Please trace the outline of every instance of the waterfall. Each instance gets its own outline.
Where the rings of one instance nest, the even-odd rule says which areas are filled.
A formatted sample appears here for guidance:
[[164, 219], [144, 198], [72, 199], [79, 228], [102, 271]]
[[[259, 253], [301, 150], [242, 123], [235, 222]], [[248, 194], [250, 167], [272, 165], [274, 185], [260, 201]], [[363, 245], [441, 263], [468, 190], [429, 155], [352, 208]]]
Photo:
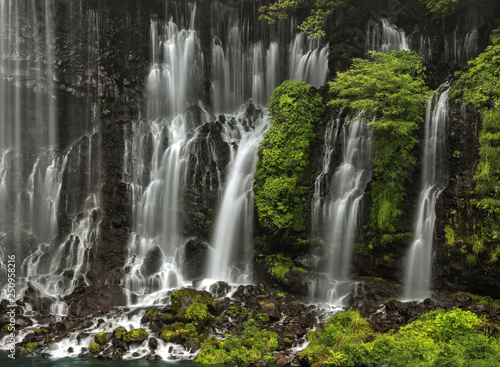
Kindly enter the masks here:
[[428, 102], [425, 123], [425, 135], [423, 145], [421, 189], [415, 221], [414, 237], [408, 253], [406, 272], [406, 282], [404, 293], [404, 299], [423, 299], [429, 297], [430, 287], [432, 256], [432, 246], [434, 234], [434, 225], [436, 216], [435, 211], [436, 200], [447, 184], [447, 178], [444, 169], [444, 161], [446, 156], [445, 145], [448, 96], [449, 88], [442, 92], [434, 106], [432, 97]]
[[368, 24], [367, 37], [367, 52], [372, 50], [384, 53], [394, 50], [400, 51], [403, 50], [409, 50], [407, 38], [405, 32], [394, 25], [390, 24], [388, 20], [384, 18], [380, 18], [377, 22], [370, 20]]
[[[166, 2], [167, 21], [163, 22], [155, 17], [151, 21], [151, 67], [147, 82], [148, 101], [147, 116], [133, 124], [130, 139], [126, 144], [124, 175], [129, 185], [133, 209], [133, 228], [130, 236], [124, 283], [130, 305], [159, 299], [170, 289], [188, 284], [182, 270], [185, 243], [193, 239], [189, 233], [185, 233], [182, 210], [186, 196], [200, 188], [189, 189], [186, 184], [193, 181], [188, 170], [193, 164], [197, 171], [206, 172], [207, 167], [198, 167], [199, 141], [204, 138], [212, 156], [209, 161], [219, 164], [213, 148], [215, 139], [221, 139], [228, 146], [229, 160], [222, 176], [217, 169], [219, 187], [213, 188], [202, 174], [201, 182], [218, 192], [219, 196], [215, 210], [206, 275], [212, 279], [241, 283], [250, 281], [251, 244], [253, 239], [253, 177], [257, 162], [257, 150], [267, 125], [262, 106], [268, 104], [273, 89], [289, 75], [320, 87], [328, 78], [327, 47], [319, 41], [306, 41], [304, 34], [274, 37], [269, 35], [262, 24], [251, 24], [250, 18], [231, 6], [215, 1], [203, 9], [210, 9], [211, 26], [200, 32], [198, 3], [183, 3], [171, 0]], [[210, 80], [209, 98], [203, 98], [205, 81]], [[202, 131], [208, 125], [219, 126], [206, 135]], [[208, 48], [201, 47], [201, 39], [209, 43]], [[209, 100], [212, 106], [203, 106], [202, 100]], [[221, 114], [216, 117], [211, 110]]]
[[366, 187], [371, 178], [370, 159], [369, 132], [367, 126], [367, 122], [358, 115], [350, 123], [347, 117], [341, 135], [343, 139], [343, 160], [333, 175], [329, 193], [330, 199], [326, 201], [323, 207], [324, 216], [322, 220], [324, 228], [328, 228], [323, 234], [325, 243], [328, 248], [328, 258], [322, 269], [324, 273], [312, 287], [313, 297], [329, 303], [339, 303], [352, 290], [353, 286], [351, 279], [352, 255], [354, 242], [358, 221], [359, 208]]
[[318, 88], [326, 84], [328, 73], [328, 45], [321, 47], [318, 39], [313, 40], [309, 40], [304, 33], [298, 33], [295, 36], [289, 47], [289, 78], [297, 80], [306, 81], [313, 86]]
[[[245, 265], [250, 263], [250, 256], [253, 237], [253, 217], [254, 207], [252, 187], [258, 159], [257, 154], [258, 146], [262, 140], [264, 131], [267, 126], [267, 118], [261, 115], [256, 118], [251, 127], [244, 125], [242, 117], [243, 110], [236, 119], [237, 123], [234, 128], [226, 127], [226, 142], [239, 141], [237, 152], [231, 152], [234, 157], [231, 161], [226, 180], [226, 186], [218, 210], [219, 214], [216, 221], [213, 239], [213, 249], [208, 264], [209, 268], [208, 277], [212, 279], [231, 282], [244, 283], [249, 281], [248, 270]], [[243, 252], [240, 262], [243, 266], [235, 266], [234, 252], [238, 249]]]
[[445, 58], [448, 63], [463, 66], [467, 65], [467, 62], [478, 55], [478, 38], [479, 34], [477, 28], [473, 28], [465, 33], [465, 35], [462, 33], [464, 29], [457, 25], [457, 27], [452, 35], [448, 35], [444, 38], [445, 52]]

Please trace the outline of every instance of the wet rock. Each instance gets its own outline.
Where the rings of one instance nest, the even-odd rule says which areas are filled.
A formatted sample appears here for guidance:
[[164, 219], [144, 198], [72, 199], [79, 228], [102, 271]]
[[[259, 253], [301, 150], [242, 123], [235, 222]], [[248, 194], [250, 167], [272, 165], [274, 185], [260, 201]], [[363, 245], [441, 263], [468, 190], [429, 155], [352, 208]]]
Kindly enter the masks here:
[[219, 298], [223, 297], [227, 295], [231, 289], [231, 286], [226, 282], [222, 281], [218, 281], [210, 286], [209, 291], [213, 294], [215, 298]]
[[157, 245], [149, 249], [145, 256], [142, 268], [142, 273], [146, 276], [150, 276], [157, 273], [160, 269], [163, 263], [163, 254], [161, 250]]
[[280, 306], [275, 300], [271, 299], [264, 299], [260, 301], [259, 302], [259, 311], [268, 315], [271, 320], [279, 320], [281, 317], [281, 313]]
[[294, 264], [299, 267], [312, 271], [316, 270], [318, 266], [318, 259], [316, 256], [310, 255], [304, 255], [294, 260]]
[[200, 303], [207, 304], [213, 302], [213, 299], [210, 293], [205, 291], [198, 291], [193, 289], [185, 288], [174, 292], [171, 296], [171, 308], [173, 313], [177, 314], [181, 311], [185, 311], [191, 304], [196, 303]]
[[157, 349], [159, 344], [158, 345], [158, 340], [155, 338], [150, 338], [148, 343], [148, 347], [154, 350], [156, 350]]
[[145, 330], [141, 328], [137, 329], [134, 329], [130, 331], [123, 334], [123, 339], [122, 339], [124, 343], [140, 343], [147, 339], [149, 335], [146, 331], [146, 330]]
[[205, 275], [207, 259], [208, 257], [208, 244], [200, 239], [190, 239], [186, 244], [184, 250], [184, 259], [183, 267], [185, 275], [188, 279], [192, 279], [199, 278]]

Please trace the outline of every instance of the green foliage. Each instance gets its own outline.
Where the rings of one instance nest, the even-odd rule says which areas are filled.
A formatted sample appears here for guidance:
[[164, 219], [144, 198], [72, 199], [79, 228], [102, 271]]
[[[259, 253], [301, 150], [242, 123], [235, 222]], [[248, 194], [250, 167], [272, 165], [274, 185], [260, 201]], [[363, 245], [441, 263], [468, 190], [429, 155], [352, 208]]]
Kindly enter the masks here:
[[281, 254], [277, 254], [275, 255], [271, 255], [266, 258], [266, 263], [269, 267], [268, 270], [271, 276], [277, 281], [284, 283], [286, 283], [286, 279], [285, 275], [291, 271], [299, 271], [303, 273], [307, 273], [307, 270], [300, 267], [296, 267], [291, 259]]
[[494, 108], [500, 111], [500, 28], [493, 31], [491, 37], [492, 45], [488, 46], [485, 51], [473, 60], [469, 62], [469, 69], [464, 72], [458, 72], [456, 75], [458, 79], [451, 92], [451, 96], [455, 97], [460, 102], [474, 105], [481, 109], [488, 108]]
[[483, 124], [479, 139], [480, 147], [480, 161], [474, 177], [477, 193], [481, 195], [492, 195], [496, 199], [500, 199], [500, 110], [492, 109], [482, 111], [482, 122]]
[[398, 222], [402, 212], [406, 191], [407, 180], [416, 161], [416, 157], [411, 154], [417, 141], [416, 130], [423, 119], [425, 103], [432, 93], [424, 83], [425, 68], [422, 64], [422, 60], [417, 54], [404, 51], [393, 51], [387, 54], [372, 52], [370, 60], [354, 59], [352, 67], [348, 71], [337, 74], [337, 78], [330, 82], [330, 91], [335, 95], [329, 105], [339, 108], [348, 108], [359, 111], [364, 118], [373, 121], [368, 123], [372, 133], [372, 144], [374, 151], [371, 193], [372, 203], [369, 227], [369, 248], [392, 243], [405, 237], [406, 233], [397, 233]]
[[398, 333], [380, 334], [372, 334], [366, 321], [359, 316], [356, 311], [347, 311], [348, 315], [336, 314], [329, 320], [323, 332], [312, 332], [308, 333], [309, 346], [301, 353], [301, 358], [306, 359], [314, 367], [322, 365], [338, 366], [385, 365], [393, 367], [420, 366], [471, 366], [488, 365], [497, 366], [500, 355], [500, 344], [497, 338], [489, 338], [481, 334], [481, 329], [486, 323], [472, 312], [455, 309], [447, 311], [441, 310], [432, 311], [420, 317], [415, 321], [401, 328]]
[[186, 317], [188, 320], [205, 322], [209, 320], [212, 316], [208, 311], [207, 305], [199, 303], [194, 303], [190, 305], [186, 311]]
[[263, 6], [259, 9], [260, 13], [259, 20], [266, 21], [269, 25], [284, 19], [295, 13], [300, 9], [308, 11], [308, 17], [297, 27], [302, 31], [308, 34], [309, 38], [317, 38], [325, 35], [324, 29], [326, 20], [332, 15], [334, 11], [343, 8], [346, 4], [345, 0], [277, 0], [267, 6]]
[[230, 362], [237, 365], [246, 367], [254, 364], [258, 361], [263, 361], [274, 364], [275, 360], [270, 353], [277, 350], [278, 346], [278, 338], [276, 333], [269, 331], [259, 331], [256, 326], [252, 325], [245, 328], [240, 337], [227, 334], [225, 341], [220, 341], [213, 337], [204, 341], [201, 348], [200, 352], [194, 360], [196, 363], [207, 364], [214, 364]]
[[440, 19], [444, 18], [449, 15], [453, 14], [456, 10], [461, 0], [418, 0], [422, 3], [425, 4], [428, 10], [433, 16], [434, 19]]
[[305, 229], [305, 212], [306, 204], [305, 195], [307, 188], [302, 185], [302, 181], [309, 162], [309, 154], [311, 146], [315, 138], [314, 125], [321, 121], [324, 110], [321, 97], [312, 91], [310, 86], [303, 82], [291, 80], [287, 80], [274, 90], [269, 106], [271, 127], [267, 131], [258, 151], [259, 160], [255, 177], [254, 189], [256, 206], [260, 224], [270, 235], [283, 238], [291, 238]]
[[97, 343], [91, 343], [88, 347], [89, 352], [93, 354], [98, 354], [100, 351], [100, 345]]

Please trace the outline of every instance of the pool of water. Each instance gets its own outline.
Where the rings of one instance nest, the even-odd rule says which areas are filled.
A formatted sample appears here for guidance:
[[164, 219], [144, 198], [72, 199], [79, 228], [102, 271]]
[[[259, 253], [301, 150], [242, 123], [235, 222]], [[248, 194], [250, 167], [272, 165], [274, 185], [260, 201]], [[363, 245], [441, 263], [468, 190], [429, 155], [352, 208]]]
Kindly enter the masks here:
[[93, 358], [64, 358], [56, 359], [37, 357], [17, 357], [15, 359], [8, 358], [7, 354], [2, 352], [0, 355], [0, 366], [3, 367], [122, 367], [120, 366], [129, 367], [189, 367], [200, 366], [193, 362], [184, 360], [180, 361], [156, 361], [134, 360], [111, 361], [107, 360], [100, 360]]

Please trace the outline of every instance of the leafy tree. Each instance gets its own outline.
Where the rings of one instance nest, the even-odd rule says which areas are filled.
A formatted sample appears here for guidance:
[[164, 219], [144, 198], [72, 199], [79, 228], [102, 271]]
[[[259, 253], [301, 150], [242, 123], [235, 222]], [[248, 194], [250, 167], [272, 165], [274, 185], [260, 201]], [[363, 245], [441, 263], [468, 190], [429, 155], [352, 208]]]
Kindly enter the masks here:
[[372, 52], [370, 60], [354, 59], [352, 67], [348, 71], [337, 74], [337, 78], [330, 82], [330, 91], [334, 94], [334, 98], [329, 104], [334, 107], [345, 108], [361, 111], [366, 119], [372, 121], [368, 125], [372, 132], [372, 143], [374, 148], [373, 167], [373, 179], [371, 189], [372, 204], [369, 227], [370, 249], [379, 244], [391, 243], [403, 235], [397, 233], [397, 227], [406, 193], [405, 184], [417, 159], [411, 153], [417, 141], [415, 131], [423, 120], [425, 103], [432, 93], [425, 84], [424, 79], [425, 68], [420, 57], [414, 53], [394, 51], [388, 54]]
[[443, 18], [454, 13], [457, 7], [462, 0], [419, 0], [421, 3], [425, 4], [428, 10], [433, 16], [433, 18], [438, 19]]
[[295, 234], [305, 230], [305, 195], [307, 188], [303, 186], [302, 181], [309, 162], [309, 154], [312, 143], [315, 138], [314, 125], [320, 121], [324, 112], [324, 108], [321, 96], [311, 90], [311, 86], [303, 82], [291, 80], [287, 80], [274, 90], [269, 106], [271, 126], [265, 135], [258, 152], [259, 160], [255, 177], [254, 189], [256, 206], [260, 225], [271, 235], [279, 235], [289, 239]]
[[259, 9], [261, 14], [259, 18], [260, 20], [264, 20], [271, 24], [287, 18], [291, 14], [297, 12], [297, 10], [302, 9], [309, 11], [309, 14], [305, 20], [299, 25], [299, 29], [309, 34], [310, 39], [326, 35], [324, 31], [326, 20], [332, 15], [335, 10], [345, 5], [345, 0], [278, 0], [267, 6], [263, 6]]

